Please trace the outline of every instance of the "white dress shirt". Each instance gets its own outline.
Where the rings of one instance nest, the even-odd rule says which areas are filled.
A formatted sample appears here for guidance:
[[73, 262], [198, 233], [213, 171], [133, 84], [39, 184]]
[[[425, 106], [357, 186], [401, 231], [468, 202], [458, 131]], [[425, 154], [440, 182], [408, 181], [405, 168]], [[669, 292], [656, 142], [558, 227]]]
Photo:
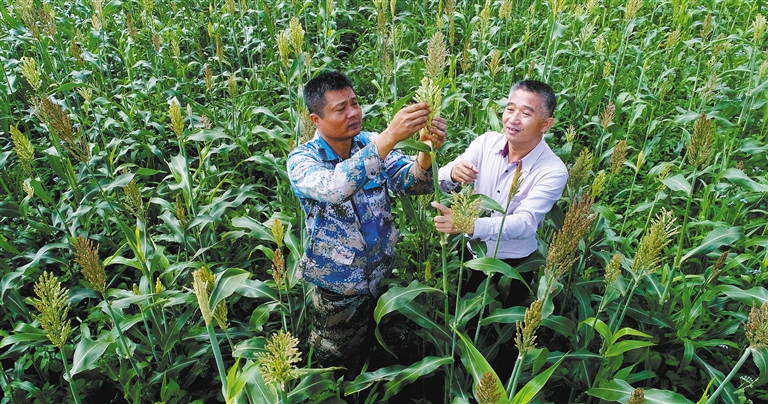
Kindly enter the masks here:
[[[527, 257], [537, 249], [536, 233], [546, 214], [561, 196], [567, 181], [568, 173], [566, 166], [543, 140], [523, 158], [521, 172], [522, 181], [519, 189], [509, 206], [496, 258], [502, 259]], [[504, 208], [507, 204], [508, 194], [518, 161], [510, 163], [508, 159], [508, 145], [505, 135], [497, 132], [487, 132], [474, 140], [462, 155], [439, 170], [439, 185], [441, 190], [448, 192], [460, 185], [451, 179], [451, 171], [458, 161], [467, 160], [476, 166], [479, 172], [474, 184], [474, 192], [483, 194], [497, 201]], [[488, 257], [493, 255], [503, 216], [494, 210], [490, 217], [478, 218], [475, 222], [474, 233], [468, 236], [486, 242]]]

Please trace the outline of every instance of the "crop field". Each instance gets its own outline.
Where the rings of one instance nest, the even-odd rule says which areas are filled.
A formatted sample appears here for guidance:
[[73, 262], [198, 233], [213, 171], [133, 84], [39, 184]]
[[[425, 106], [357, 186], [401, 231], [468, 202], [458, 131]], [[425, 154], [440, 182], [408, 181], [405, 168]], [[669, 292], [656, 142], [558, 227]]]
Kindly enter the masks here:
[[[768, 45], [766, 2], [750, 0], [371, 0], [213, 0], [205, 2], [182, 0], [2, 0], [0, 11], [0, 321], [1, 403], [633, 403], [766, 403], [768, 399]], [[501, 129], [501, 112], [512, 83], [531, 78], [549, 83], [558, 95], [555, 123], [544, 138], [569, 169], [567, 188], [538, 231], [538, 252], [521, 266], [513, 269], [492, 255], [469, 260], [463, 254], [466, 236], [440, 236], [433, 224], [435, 199], [459, 209], [473, 202], [470, 192], [394, 198], [393, 213], [399, 233], [395, 269], [373, 313], [377, 340], [360, 376], [348, 381], [338, 370], [320, 368], [308, 343], [310, 287], [295, 277], [308, 238], [302, 210], [285, 171], [288, 153], [315, 134], [301, 95], [304, 84], [323, 69], [341, 70], [351, 78], [364, 110], [363, 130], [382, 131], [396, 112], [414, 101], [425, 82], [433, 86], [430, 102], [448, 122], [447, 142], [434, 155], [438, 167], [453, 160], [482, 132]], [[504, 307], [497, 288], [459, 289], [467, 273], [513, 276], [533, 270], [532, 294], [523, 306]], [[484, 200], [482, 215], [501, 208]], [[403, 142], [403, 151], [413, 154], [418, 142]]]

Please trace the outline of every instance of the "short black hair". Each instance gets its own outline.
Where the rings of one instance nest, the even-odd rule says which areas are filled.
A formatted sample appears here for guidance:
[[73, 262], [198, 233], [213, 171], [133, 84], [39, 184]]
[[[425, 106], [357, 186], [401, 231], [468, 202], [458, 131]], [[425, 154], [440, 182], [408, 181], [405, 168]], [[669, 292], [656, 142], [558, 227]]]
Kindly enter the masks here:
[[552, 117], [556, 106], [556, 96], [554, 91], [550, 85], [541, 81], [535, 80], [523, 80], [515, 83], [511, 88], [509, 95], [510, 97], [516, 90], [521, 89], [539, 95], [542, 99], [548, 117]]
[[337, 71], [323, 71], [305, 84], [303, 91], [305, 104], [310, 112], [318, 115], [322, 118], [322, 111], [326, 104], [325, 93], [328, 91], [334, 91], [343, 90], [347, 88], [353, 88], [351, 81], [345, 74]]

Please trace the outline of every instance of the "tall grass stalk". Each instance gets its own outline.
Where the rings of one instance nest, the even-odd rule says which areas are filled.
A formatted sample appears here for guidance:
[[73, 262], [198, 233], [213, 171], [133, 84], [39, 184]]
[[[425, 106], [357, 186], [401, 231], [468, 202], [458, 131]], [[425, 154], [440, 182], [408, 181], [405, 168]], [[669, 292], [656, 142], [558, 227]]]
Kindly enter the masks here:
[[[522, 182], [522, 160], [518, 162], [515, 173], [511, 182], [506, 205], [502, 214], [502, 218], [499, 231], [497, 235], [496, 243], [492, 257], [496, 258], [501, 241], [501, 237], [503, 232], [504, 226], [506, 219], [509, 214], [509, 207], [514, 197], [517, 193]], [[485, 303], [492, 274], [489, 273], [486, 280], [481, 303], [477, 326], [473, 342], [476, 346], [478, 344], [482, 318], [484, 314]]]

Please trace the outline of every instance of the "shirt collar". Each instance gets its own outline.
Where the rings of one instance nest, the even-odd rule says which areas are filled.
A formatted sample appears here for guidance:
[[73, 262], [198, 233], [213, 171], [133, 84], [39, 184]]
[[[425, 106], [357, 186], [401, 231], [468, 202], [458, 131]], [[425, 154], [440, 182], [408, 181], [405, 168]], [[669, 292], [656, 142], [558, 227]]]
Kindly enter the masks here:
[[[317, 143], [318, 151], [323, 161], [329, 162], [332, 161], [341, 161], [342, 159], [335, 153], [331, 147], [316, 130], [313, 140]], [[355, 153], [364, 146], [360, 138], [360, 133], [353, 138], [352, 143], [353, 141], [352, 147], [350, 151], [350, 156]]]
[[[525, 156], [521, 159], [522, 163], [522, 170], [526, 172], [530, 171], [529, 169], [534, 162], [540, 157], [543, 152], [545, 148], [546, 143], [542, 137], [541, 141]], [[504, 141], [504, 147], [498, 152], [503, 158], [507, 159], [509, 152], [509, 146], [508, 142]]]

